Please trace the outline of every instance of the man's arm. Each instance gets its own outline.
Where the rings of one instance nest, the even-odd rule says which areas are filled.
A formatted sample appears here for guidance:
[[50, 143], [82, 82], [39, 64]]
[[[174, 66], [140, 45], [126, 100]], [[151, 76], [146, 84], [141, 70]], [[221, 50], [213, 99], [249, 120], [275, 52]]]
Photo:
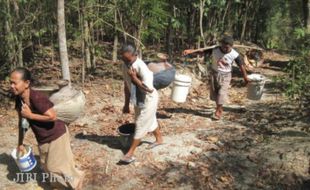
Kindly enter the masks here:
[[21, 105], [21, 100], [18, 98], [16, 98], [15, 101], [15, 110], [17, 111], [18, 117], [18, 143], [17, 150], [21, 150], [22, 148], [24, 136], [25, 130], [22, 126], [22, 116], [20, 107]]
[[130, 101], [130, 94], [129, 87], [128, 87], [126, 82], [124, 80], [124, 89], [125, 101], [123, 109], [123, 113], [129, 113], [130, 111], [129, 107]]
[[146, 92], [149, 92], [150, 93], [154, 91], [150, 89], [137, 77], [132, 77], [132, 82], [137, 85], [137, 87], [141, 89]]
[[182, 54], [184, 56], [190, 56], [188, 55], [194, 56], [199, 55], [200, 56], [204, 56], [204, 51], [199, 49], [194, 50], [196, 49], [186, 49], [188, 50], [184, 50]]
[[24, 144], [23, 143], [23, 142], [25, 130], [22, 126], [22, 118], [20, 112], [18, 112], [18, 147]]
[[146, 92], [150, 92], [149, 93], [153, 92], [153, 90], [149, 89], [139, 78], [137, 74], [137, 71], [135, 69], [131, 68], [128, 72], [129, 75], [133, 83], [139, 88]]
[[182, 54], [183, 56], [190, 55], [199, 55], [203, 56], [207, 53], [211, 53], [213, 51], [211, 50], [215, 48], [219, 45], [214, 45], [212, 46], [207, 47], [203, 48], [195, 49], [190, 49], [184, 50]]
[[244, 80], [246, 84], [249, 82], [247, 77], [247, 73], [244, 65], [243, 57], [242, 57], [239, 55], [235, 60], [235, 61], [237, 64], [239, 68], [242, 73]]
[[52, 122], [57, 120], [56, 113], [54, 109], [52, 108], [50, 108], [41, 115], [42, 114], [37, 114], [33, 113], [27, 104], [23, 104], [22, 106], [21, 115], [25, 118], [26, 118], [37, 121], [44, 122]]

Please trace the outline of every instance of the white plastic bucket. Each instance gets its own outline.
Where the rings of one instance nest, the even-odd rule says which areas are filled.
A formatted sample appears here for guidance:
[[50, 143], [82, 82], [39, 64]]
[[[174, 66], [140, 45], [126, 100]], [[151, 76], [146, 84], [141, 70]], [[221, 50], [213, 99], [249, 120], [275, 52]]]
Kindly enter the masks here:
[[182, 103], [186, 101], [187, 96], [189, 92], [189, 89], [191, 85], [192, 80], [189, 76], [181, 74], [177, 74], [173, 83], [173, 88], [171, 97], [173, 101], [180, 103]]
[[28, 172], [35, 168], [37, 162], [32, 152], [32, 148], [30, 146], [26, 146], [28, 147], [25, 147], [27, 151], [27, 154], [19, 158], [17, 158], [17, 151], [16, 147], [12, 152], [11, 155], [14, 159], [17, 165], [21, 172]]
[[260, 100], [263, 94], [265, 82], [265, 77], [263, 75], [257, 74], [250, 74], [252, 75], [248, 75], [249, 83], [247, 86], [247, 98], [251, 100]]

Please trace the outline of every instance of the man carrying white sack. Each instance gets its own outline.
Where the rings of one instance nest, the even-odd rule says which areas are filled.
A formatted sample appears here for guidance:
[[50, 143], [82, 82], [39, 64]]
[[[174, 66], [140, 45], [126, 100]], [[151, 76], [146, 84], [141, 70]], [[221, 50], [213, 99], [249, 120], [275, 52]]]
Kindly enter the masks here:
[[134, 105], [135, 109], [135, 123], [136, 127], [133, 141], [128, 152], [121, 160], [121, 162], [128, 164], [136, 160], [133, 156], [136, 148], [140, 143], [142, 138], [149, 132], [153, 132], [156, 139], [154, 143], [150, 144], [148, 148], [152, 148], [163, 143], [163, 141], [158, 125], [156, 115], [157, 108], [158, 102], [158, 94], [156, 90], [153, 85], [153, 74], [146, 65], [141, 59], [137, 57], [136, 48], [132, 44], [128, 44], [123, 46], [121, 51], [122, 59], [125, 62], [122, 66], [124, 81], [125, 104], [123, 108], [123, 113], [130, 113], [129, 104], [131, 101]]

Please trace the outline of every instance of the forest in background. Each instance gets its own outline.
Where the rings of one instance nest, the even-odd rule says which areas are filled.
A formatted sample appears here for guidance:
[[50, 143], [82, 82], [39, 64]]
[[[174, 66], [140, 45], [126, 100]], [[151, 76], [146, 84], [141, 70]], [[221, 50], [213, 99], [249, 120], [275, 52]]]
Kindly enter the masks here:
[[287, 69], [291, 78], [284, 81], [289, 86], [288, 95], [303, 94], [309, 86], [309, 38], [310, 18], [309, 14], [310, 4], [309, 0], [224, 0], [129, 0], [72, 0], [68, 1], [60, 0], [56, 1], [52, 0], [41, 1], [37, 0], [0, 0], [0, 7], [0, 68], [1, 78], [6, 77], [10, 70], [18, 66], [30, 66], [43, 57], [49, 57], [49, 62], [59, 61], [58, 51], [60, 44], [58, 43], [59, 27], [58, 17], [62, 7], [64, 11], [65, 26], [63, 36], [67, 38], [65, 44], [68, 48], [69, 56], [74, 56], [83, 59], [84, 76], [96, 70], [96, 65], [103, 59], [117, 61], [117, 50], [123, 42], [134, 42], [138, 48], [141, 57], [146, 50], [153, 50], [167, 53], [172, 58], [180, 55], [180, 51], [186, 48], [196, 48], [215, 44], [222, 34], [229, 34], [242, 43], [254, 43], [265, 49], [287, 50], [295, 58]]
[[[225, 189], [309, 189], [310, 185], [310, 124], [310, 0], [131, 0], [0, 0], [0, 135], [0, 189], [49, 189], [48, 184], [39, 179], [24, 183], [17, 183], [15, 177], [19, 170], [10, 153], [16, 147], [18, 118], [14, 106], [14, 100], [10, 90], [10, 71], [16, 67], [23, 66], [30, 70], [34, 79], [33, 88], [51, 94], [68, 84], [61, 79], [70, 79], [74, 91], [78, 91], [87, 98], [83, 112], [77, 120], [70, 124], [71, 145], [77, 163], [86, 173], [84, 189], [173, 189], [177, 188], [218, 190]], [[185, 74], [192, 78], [192, 84], [186, 102], [181, 104], [172, 101], [173, 85], [159, 91], [160, 97], [157, 113], [157, 118], [166, 143], [151, 150], [146, 150], [149, 143], [154, 142], [151, 136], [146, 137], [145, 142], [139, 147], [136, 155], [137, 161], [128, 167], [117, 165], [117, 161], [123, 157], [126, 150], [122, 145], [122, 137], [118, 131], [119, 127], [134, 121], [133, 114], [123, 114], [122, 110], [124, 103], [123, 82], [119, 49], [124, 42], [136, 43], [143, 60], [160, 61], [159, 52], [168, 54], [178, 73]], [[207, 63], [202, 62], [202, 57], [181, 57], [183, 49], [208, 46], [216, 44], [223, 34], [232, 35], [241, 48], [235, 47], [252, 67], [247, 74], [258, 73], [266, 77], [263, 94], [259, 102], [247, 99], [249, 85], [245, 86], [240, 73], [234, 64], [229, 95], [230, 101], [225, 108], [222, 121], [213, 121], [214, 104], [209, 98], [209, 92]], [[25, 144], [33, 146], [36, 159], [39, 153], [36, 147], [37, 143], [33, 133], [27, 132]], [[260, 59], [251, 59], [248, 53], [256, 49]], [[36, 167], [33, 173], [42, 173], [41, 167]], [[75, 99], [70, 97], [70, 102], [77, 106]]]

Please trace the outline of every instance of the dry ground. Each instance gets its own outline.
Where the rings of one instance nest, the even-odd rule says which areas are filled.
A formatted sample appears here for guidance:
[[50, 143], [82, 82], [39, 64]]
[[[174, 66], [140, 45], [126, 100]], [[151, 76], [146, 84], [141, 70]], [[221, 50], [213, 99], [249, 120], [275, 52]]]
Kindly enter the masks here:
[[[169, 99], [170, 89], [161, 91], [160, 102], [158, 116], [164, 138], [165, 144], [152, 150], [146, 150], [147, 144], [155, 139], [150, 135], [146, 137], [143, 144], [139, 146], [136, 153], [137, 161], [130, 165], [116, 165], [126, 150], [120, 146], [118, 134], [116, 132], [117, 127], [127, 122], [133, 122], [133, 115], [123, 115], [121, 111], [123, 103], [122, 83], [119, 74], [107, 75], [112, 71], [103, 71], [94, 76], [85, 85], [84, 90], [87, 100], [86, 110], [82, 117], [70, 125], [73, 151], [78, 164], [87, 174], [84, 189], [202, 189], [310, 189], [309, 163], [310, 153], [309, 113], [305, 110], [298, 112], [296, 106], [282, 96], [276, 85], [270, 80], [266, 86], [266, 93], [261, 101], [250, 101], [246, 99], [246, 88], [242, 84], [241, 78], [235, 75], [233, 79], [230, 95], [230, 102], [226, 107], [223, 121], [215, 122], [210, 119], [214, 105], [208, 98], [208, 88], [205, 82], [199, 80], [192, 75], [195, 79], [187, 102], [183, 104], [176, 104]], [[18, 183], [14, 181], [18, 170], [10, 154], [17, 142], [16, 127], [17, 120], [13, 107], [13, 103], [0, 107], [0, 189], [49, 189], [47, 184], [40, 183], [41, 178], [25, 183]], [[270, 78], [282, 74], [277, 60], [263, 68], [257, 70]], [[25, 143], [37, 147], [32, 132], [28, 132]], [[33, 172], [41, 172], [38, 166]], [[111, 68], [118, 69], [113, 64]], [[183, 71], [189, 73], [189, 68]]]

